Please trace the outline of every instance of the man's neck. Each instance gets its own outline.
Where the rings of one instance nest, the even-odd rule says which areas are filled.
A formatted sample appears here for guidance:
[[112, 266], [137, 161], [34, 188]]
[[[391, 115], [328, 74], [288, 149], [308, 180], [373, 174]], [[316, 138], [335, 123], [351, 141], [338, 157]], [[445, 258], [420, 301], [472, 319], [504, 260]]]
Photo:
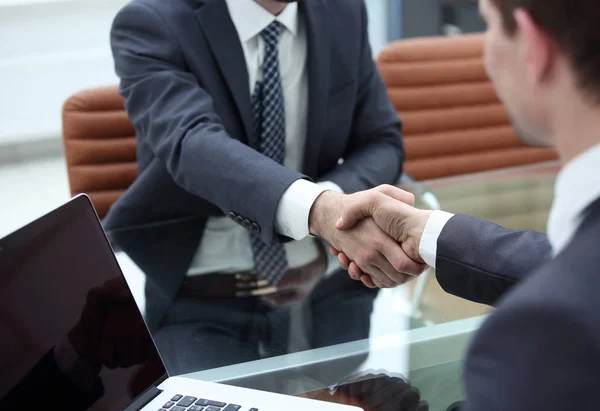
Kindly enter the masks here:
[[593, 147], [600, 144], [600, 107], [585, 107], [574, 105], [568, 109], [555, 119], [554, 126], [554, 131], [556, 146], [561, 162], [563, 166], [570, 162], [576, 157]]
[[273, 0], [255, 0], [256, 2], [268, 11], [274, 15], [278, 15], [284, 10], [287, 5], [286, 3], [283, 3], [279, 1]]

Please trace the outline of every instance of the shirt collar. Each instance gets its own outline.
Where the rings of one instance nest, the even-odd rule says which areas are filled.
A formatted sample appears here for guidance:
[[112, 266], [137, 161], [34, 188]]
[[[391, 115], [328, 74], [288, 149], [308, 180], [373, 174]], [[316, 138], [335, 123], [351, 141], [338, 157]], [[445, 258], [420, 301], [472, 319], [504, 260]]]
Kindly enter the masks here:
[[298, 28], [298, 5], [294, 2], [287, 5], [283, 12], [276, 17], [253, 0], [226, 0], [230, 15], [235, 26], [241, 41], [244, 43], [253, 38], [274, 21], [279, 21], [282, 25], [294, 35], [296, 35]]
[[555, 188], [555, 196], [548, 222], [548, 236], [554, 255], [560, 253], [569, 243], [582, 221], [584, 211], [596, 200], [600, 197], [600, 145], [596, 145], [572, 160], [562, 169], [557, 178]]

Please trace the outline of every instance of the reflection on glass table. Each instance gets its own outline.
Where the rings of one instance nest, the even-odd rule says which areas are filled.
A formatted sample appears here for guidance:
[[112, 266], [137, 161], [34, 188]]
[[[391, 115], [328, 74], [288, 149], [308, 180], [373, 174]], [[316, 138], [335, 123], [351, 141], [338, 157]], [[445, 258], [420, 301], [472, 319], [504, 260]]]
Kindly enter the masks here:
[[[370, 290], [351, 280], [332, 258], [317, 268], [317, 275], [294, 277], [304, 291], [292, 302], [277, 307], [263, 295], [241, 295], [237, 297], [207, 297], [206, 293], [166, 295], [161, 283], [169, 276], [185, 274], [191, 262], [180, 258], [176, 252], [164, 253], [164, 244], [176, 242], [178, 237], [196, 228], [194, 219], [128, 228], [109, 234], [121, 267], [151, 330], [161, 356], [171, 375], [186, 375], [195, 378], [292, 395], [298, 395], [325, 400], [351, 403], [369, 411], [391, 409], [401, 396], [419, 410], [418, 400], [423, 399], [429, 403], [429, 409], [445, 411], [450, 405], [462, 399], [461, 366], [469, 342], [490, 309], [446, 294], [440, 287], [432, 273], [425, 284], [419, 304], [418, 318], [414, 318], [412, 298], [416, 282], [391, 290]], [[533, 229], [543, 231], [551, 203], [553, 181], [558, 169], [555, 163], [508, 170], [415, 184], [403, 187], [419, 194], [426, 187], [444, 210], [485, 218], [514, 229]], [[382, 399], [357, 393], [375, 389], [383, 385], [390, 396]], [[420, 392], [420, 398], [414, 396], [414, 388]]]

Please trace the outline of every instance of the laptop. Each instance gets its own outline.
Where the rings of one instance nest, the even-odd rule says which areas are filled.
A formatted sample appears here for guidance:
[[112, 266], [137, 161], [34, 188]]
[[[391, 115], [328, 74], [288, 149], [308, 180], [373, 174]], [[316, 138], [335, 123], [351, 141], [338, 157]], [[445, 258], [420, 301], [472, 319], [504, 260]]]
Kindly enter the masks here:
[[19, 409], [35, 409], [39, 406], [73, 410], [89, 410], [250, 411], [352, 411], [360, 408], [304, 398], [294, 397], [203, 381], [181, 376], [169, 377], [146, 325], [89, 198], [81, 194], [60, 207], [0, 240], [0, 333], [3, 337], [0, 353], [0, 410]]

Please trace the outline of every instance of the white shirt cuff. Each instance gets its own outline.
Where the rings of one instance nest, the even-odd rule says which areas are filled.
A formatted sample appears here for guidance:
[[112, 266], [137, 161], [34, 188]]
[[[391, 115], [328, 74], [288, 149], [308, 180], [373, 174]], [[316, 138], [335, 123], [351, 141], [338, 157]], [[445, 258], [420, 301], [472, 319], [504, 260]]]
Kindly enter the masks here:
[[326, 191], [335, 191], [343, 193], [342, 189], [337, 184], [328, 181], [317, 184], [306, 180], [301, 179], [294, 182], [284, 193], [277, 207], [275, 227], [278, 233], [298, 241], [301, 240], [309, 235], [309, 215], [313, 204], [319, 195]]
[[316, 184], [328, 191], [333, 191], [341, 194], [345, 194], [341, 187], [336, 184], [336, 183], [329, 181], [322, 181], [324, 182], [319, 182]]
[[423, 232], [419, 247], [419, 251], [422, 258], [426, 264], [435, 269], [437, 254], [437, 243], [442, 231], [446, 224], [454, 215], [453, 214], [438, 210], [434, 210], [428, 219]]

